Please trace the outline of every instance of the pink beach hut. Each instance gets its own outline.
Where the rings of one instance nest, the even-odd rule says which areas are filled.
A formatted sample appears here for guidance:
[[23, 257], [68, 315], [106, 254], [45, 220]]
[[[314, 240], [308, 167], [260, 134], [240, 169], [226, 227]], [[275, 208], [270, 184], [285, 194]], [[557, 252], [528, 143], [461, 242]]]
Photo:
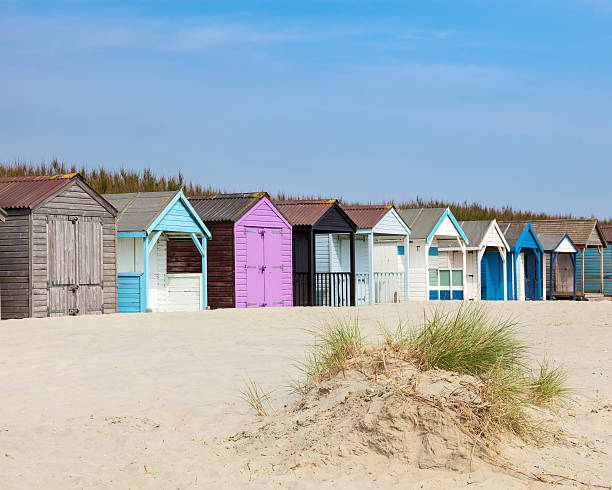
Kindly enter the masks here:
[[[190, 197], [189, 201], [201, 219], [211, 231], [213, 237], [208, 243], [208, 301], [211, 308], [244, 308], [292, 306], [292, 227], [264, 192], [251, 193], [223, 194]], [[184, 264], [195, 262], [196, 258], [191, 247], [182, 248], [178, 242], [172, 252], [169, 245], [169, 252], [184, 257]]]

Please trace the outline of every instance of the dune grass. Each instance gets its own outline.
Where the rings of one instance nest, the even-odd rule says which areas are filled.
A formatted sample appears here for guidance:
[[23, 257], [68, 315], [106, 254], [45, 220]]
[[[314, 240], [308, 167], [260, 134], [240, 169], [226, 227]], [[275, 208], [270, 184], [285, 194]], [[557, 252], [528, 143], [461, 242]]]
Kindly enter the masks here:
[[523, 366], [526, 355], [526, 346], [515, 338], [515, 324], [511, 319], [492, 316], [485, 305], [464, 303], [455, 311], [445, 311], [437, 308], [427, 319], [423, 328], [410, 331], [407, 343], [417, 364], [424, 370], [439, 368], [464, 374], [481, 375], [489, 372], [493, 369], [511, 369]]
[[566, 385], [567, 379], [567, 373], [559, 366], [554, 366], [546, 357], [539, 363], [539, 369], [534, 373], [532, 372], [527, 381], [531, 401], [534, 405], [541, 406], [551, 405], [557, 403], [562, 403], [568, 400], [570, 395], [571, 391]]
[[240, 392], [241, 398], [259, 415], [263, 417], [268, 416], [266, 405], [271, 408], [270, 398], [271, 392], [264, 391], [261, 385], [249, 378], [245, 381], [245, 385]]

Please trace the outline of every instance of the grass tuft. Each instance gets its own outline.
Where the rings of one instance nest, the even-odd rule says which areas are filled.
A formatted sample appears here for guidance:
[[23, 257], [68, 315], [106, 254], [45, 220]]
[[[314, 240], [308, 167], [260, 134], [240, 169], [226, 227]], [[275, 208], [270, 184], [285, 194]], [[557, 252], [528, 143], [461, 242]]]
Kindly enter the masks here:
[[568, 401], [571, 390], [566, 386], [567, 378], [567, 373], [559, 366], [552, 364], [545, 358], [539, 365], [537, 373], [532, 372], [528, 380], [528, 387], [532, 403], [537, 406], [552, 405], [559, 402]]
[[435, 367], [464, 374], [480, 375], [485, 374], [494, 369], [515, 369], [524, 365], [526, 354], [526, 346], [515, 338], [515, 323], [509, 319], [491, 316], [485, 305], [469, 304], [464, 303], [454, 312], [437, 309], [427, 318], [423, 327], [413, 332], [410, 344], [415, 361], [421, 369], [428, 370]]
[[254, 381], [250, 378], [248, 378], [243, 389], [240, 392], [241, 398], [254, 410], [260, 415], [264, 417], [268, 415], [265, 405], [271, 406], [270, 398], [271, 392], [265, 392], [260, 384]]
[[304, 394], [313, 386], [317, 386], [323, 379], [329, 378], [340, 372], [344, 372], [349, 366], [351, 361], [363, 351], [363, 339], [360, 332], [358, 316], [350, 316], [345, 318], [334, 317], [325, 323], [319, 331], [308, 330], [314, 336], [314, 342], [305, 356], [304, 360], [298, 363], [297, 366], [303, 377], [303, 381], [295, 381], [290, 385], [297, 393]]

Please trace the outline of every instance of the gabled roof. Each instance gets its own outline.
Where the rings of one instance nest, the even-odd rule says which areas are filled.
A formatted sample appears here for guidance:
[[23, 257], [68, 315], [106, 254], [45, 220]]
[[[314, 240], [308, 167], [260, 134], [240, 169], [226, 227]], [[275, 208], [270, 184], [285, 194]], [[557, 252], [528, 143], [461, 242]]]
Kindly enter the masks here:
[[342, 208], [355, 223], [358, 229], [370, 229], [375, 227], [394, 206], [388, 205], [353, 205], [351, 206], [342, 206]]
[[603, 225], [599, 227], [601, 228], [601, 229], [605, 239], [608, 243], [612, 243], [612, 225]]
[[[476, 220], [472, 221], [461, 221], [459, 223], [464, 232], [467, 236], [472, 247], [477, 248], [481, 246], [490, 228], [493, 227], [499, 229], [496, 220]], [[503, 233], [499, 230], [500, 237], [508, 249], [509, 247]]]
[[176, 191], [106, 194], [102, 196], [120, 211], [117, 217], [117, 233], [143, 232], [150, 233], [165, 215], [164, 211], [171, 208], [180, 199], [192, 219], [206, 236], [210, 238], [210, 233], [180, 189]]
[[568, 234], [575, 245], [583, 247], [589, 244], [589, 239], [595, 231], [604, 246], [607, 246], [605, 238], [596, 218], [573, 218], [571, 219], [561, 219], [539, 220], [531, 221], [532, 226], [537, 234], [544, 234], [555, 233]]
[[329, 212], [335, 208], [351, 228], [356, 229], [356, 225], [342, 208], [334, 198], [329, 200], [297, 200], [275, 201], [274, 204], [293, 226], [309, 226], [313, 227]]
[[269, 197], [267, 193], [263, 192], [256, 192], [252, 193], [217, 194], [204, 196], [190, 196], [188, 199], [203, 221], [225, 221], [236, 222], [251, 208], [264, 197]]
[[38, 204], [72, 181], [74, 178], [81, 177], [76, 173], [69, 173], [69, 174], [37, 176], [5, 177], [0, 178], [0, 207], [7, 209], [19, 208], [28, 209], [32, 209]]
[[554, 252], [563, 240], [567, 238], [574, 247], [575, 247], [573, 242], [567, 233], [545, 233], [543, 234], [538, 234], [538, 238], [545, 252]]
[[532, 233], [535, 241], [542, 250], [544, 250], [535, 231], [530, 222], [497, 222], [507, 242], [511, 249], [515, 249], [525, 232]]
[[447, 216], [448, 216], [460, 235], [466, 243], [469, 243], [468, 238], [455, 218], [449, 208], [418, 208], [414, 209], [400, 209], [399, 213], [402, 218], [407, 223], [411, 230], [411, 239], [424, 239], [430, 242], [435, 232]]
[[117, 232], [135, 232], [146, 231], [149, 226], [180, 191], [168, 191], [164, 192], [148, 192], [105, 194], [102, 196], [107, 200], [119, 211], [117, 219]]

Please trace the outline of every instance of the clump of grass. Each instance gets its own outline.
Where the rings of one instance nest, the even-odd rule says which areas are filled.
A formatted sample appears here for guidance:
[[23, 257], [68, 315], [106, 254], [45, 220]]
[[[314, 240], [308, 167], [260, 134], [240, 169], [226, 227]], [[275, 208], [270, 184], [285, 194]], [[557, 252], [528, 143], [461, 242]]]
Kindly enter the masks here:
[[567, 400], [571, 391], [566, 385], [567, 379], [567, 373], [559, 366], [552, 365], [546, 358], [539, 363], [539, 370], [535, 373], [532, 372], [527, 381], [531, 403], [538, 406], [552, 405], [558, 402], [563, 402]]
[[254, 381], [250, 378], [248, 378], [243, 389], [240, 392], [241, 398], [254, 410], [262, 417], [269, 416], [265, 407], [267, 405], [271, 408], [270, 396], [272, 392], [265, 392], [260, 384]]
[[453, 312], [436, 309], [430, 317], [426, 318], [425, 325], [420, 329], [413, 331], [409, 342], [415, 362], [424, 371], [435, 367], [464, 374], [480, 375], [488, 373], [493, 369], [513, 369], [524, 365], [527, 347], [515, 337], [515, 324], [512, 320], [500, 317], [494, 317], [490, 315], [485, 305], [464, 304]]
[[359, 356], [363, 349], [363, 339], [361, 335], [357, 316], [350, 316], [345, 318], [333, 318], [325, 323], [321, 329], [316, 331], [310, 330], [314, 338], [314, 342], [307, 353], [304, 360], [297, 364], [298, 369], [302, 372], [303, 381], [292, 382], [292, 387], [299, 393], [304, 394], [313, 386], [317, 385], [324, 379], [329, 378], [340, 372], [344, 372], [349, 366], [352, 360]]
[[395, 329], [389, 329], [384, 323], [379, 323], [379, 332], [383, 339], [387, 348], [396, 353], [404, 352], [410, 347], [413, 337], [412, 333], [413, 333], [412, 329], [400, 318], [397, 323]]

